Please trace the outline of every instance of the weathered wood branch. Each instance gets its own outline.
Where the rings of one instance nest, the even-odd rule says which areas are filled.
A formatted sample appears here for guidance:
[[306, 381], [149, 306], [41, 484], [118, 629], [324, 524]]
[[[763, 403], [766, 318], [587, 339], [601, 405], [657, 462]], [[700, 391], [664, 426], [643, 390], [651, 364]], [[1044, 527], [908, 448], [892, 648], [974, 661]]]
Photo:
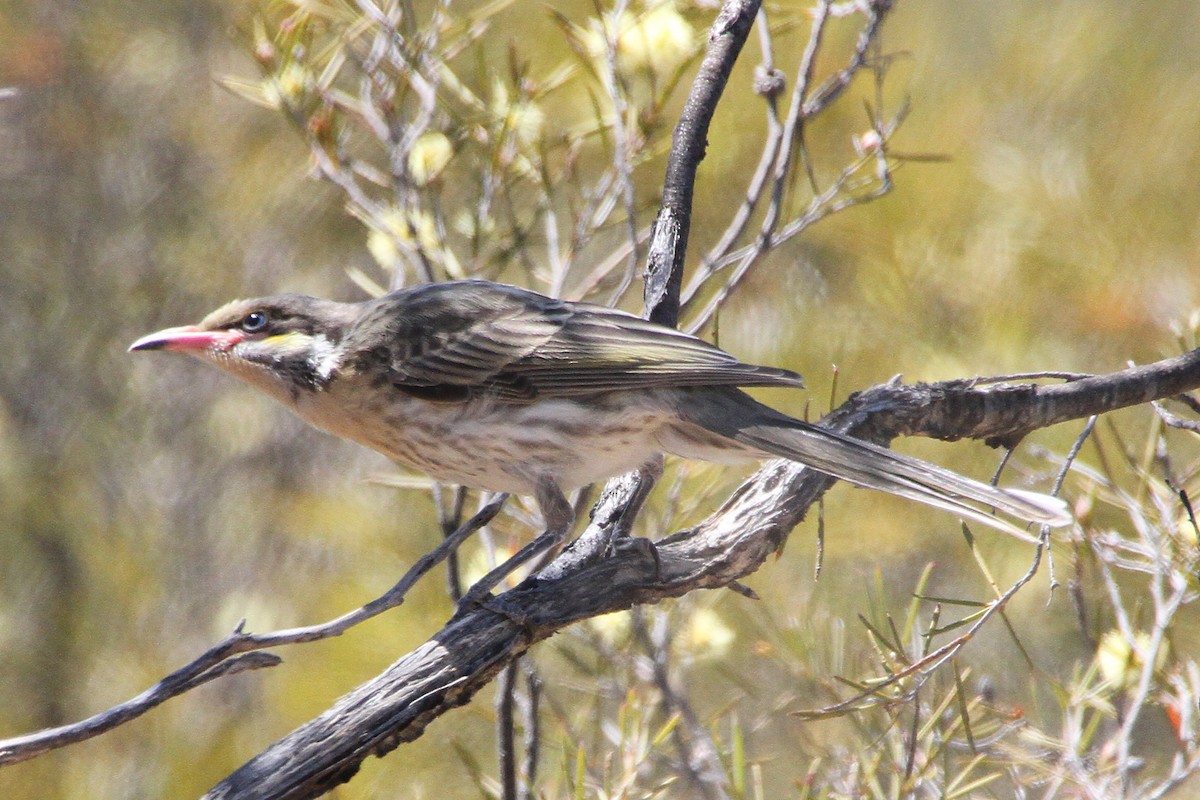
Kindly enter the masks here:
[[678, 323], [681, 284], [690, 226], [697, 170], [705, 155], [709, 126], [734, 65], [745, 43], [761, 4], [761, 0], [726, 0], [710, 31], [707, 49], [675, 129], [663, 185], [661, 205], [653, 227], [645, 272], [644, 298], [648, 319], [672, 327]]
[[[720, 509], [695, 527], [675, 533], [653, 545], [632, 543], [601, 559], [572, 559], [569, 551], [540, 575], [501, 596], [507, 615], [481, 608], [457, 615], [428, 642], [340, 700], [325, 713], [281, 739], [215, 787], [208, 798], [295, 798], [316, 796], [351, 777], [368, 755], [381, 755], [421, 735], [431, 721], [468, 700], [503, 668], [533, 645], [581, 619], [678, 596], [697, 589], [724, 587], [759, 569], [833, 480], [792, 462], [771, 461], [741, 486]], [[1200, 349], [1172, 359], [1061, 385], [973, 386], [970, 380], [912, 386], [894, 383], [858, 393], [821, 422], [826, 427], [884, 442], [902, 433], [1009, 441], [1057, 422], [1086, 417], [1200, 388]], [[595, 526], [614, 524], [615, 517], [599, 512], [583, 538], [596, 535]]]
[[1062, 422], [1168, 398], [1196, 389], [1195, 376], [1200, 366], [1200, 349], [1179, 356], [1109, 374], [1084, 376], [1058, 384], [998, 383], [982, 386], [977, 378], [908, 386], [896, 383], [874, 387], [851, 398], [863, 413], [887, 410], [888, 414], [872, 424], [888, 424], [874, 437], [864, 431], [857, 432], [867, 438], [889, 439], [902, 435], [954, 440], [963, 438], [982, 439], [992, 446], [1013, 446], [1030, 432]]

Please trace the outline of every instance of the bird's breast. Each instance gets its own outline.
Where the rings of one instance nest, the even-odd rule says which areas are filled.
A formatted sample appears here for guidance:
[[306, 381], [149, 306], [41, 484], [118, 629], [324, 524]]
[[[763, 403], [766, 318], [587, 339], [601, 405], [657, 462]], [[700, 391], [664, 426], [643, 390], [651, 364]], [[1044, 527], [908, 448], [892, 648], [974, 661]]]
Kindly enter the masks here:
[[431, 402], [394, 389], [347, 377], [330, 382], [325, 388], [296, 399], [295, 412], [315, 426], [368, 447], [397, 462], [443, 481], [484, 489], [530, 495], [540, 479], [549, 478], [565, 489], [586, 485], [640, 467], [663, 448], [659, 440], [663, 419], [662, 409], [644, 397], [633, 403], [616, 395], [544, 399], [529, 403], [504, 403], [485, 397], [459, 402]]

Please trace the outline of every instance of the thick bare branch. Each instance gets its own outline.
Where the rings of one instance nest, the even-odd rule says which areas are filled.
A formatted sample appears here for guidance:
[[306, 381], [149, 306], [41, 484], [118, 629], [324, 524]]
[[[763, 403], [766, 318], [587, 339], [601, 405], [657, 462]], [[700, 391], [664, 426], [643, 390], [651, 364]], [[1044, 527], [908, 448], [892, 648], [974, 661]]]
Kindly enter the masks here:
[[[213, 789], [208, 798], [312, 797], [351, 777], [368, 754], [380, 755], [420, 735], [433, 719], [463, 703], [532, 645], [580, 619], [678, 596], [697, 589], [725, 587], [757, 569], [779, 546], [833, 480], [792, 462], [771, 461], [734, 493], [724, 506], [696, 527], [673, 534], [653, 547], [621, 547], [605, 559], [572, 559], [570, 550], [545, 572], [501, 596], [508, 616], [482, 608], [458, 615], [422, 647], [393, 664], [383, 674], [338, 701], [329, 711], [280, 740]], [[858, 393], [820, 423], [828, 427], [883, 442], [900, 433], [934, 434], [943, 438], [981, 437], [1001, 441], [1018, 439], [1032, 429], [1200, 388], [1200, 353], [1199, 349], [1184, 356], [1063, 385], [974, 387], [969, 381], [913, 386], [893, 384]], [[597, 537], [596, 527], [617, 524], [617, 518], [598, 513], [582, 538]]]
[[[1057, 385], [1000, 384], [983, 387], [974, 379], [931, 384], [877, 386], [852, 398], [865, 412], [889, 408], [887, 419], [891, 427], [881, 433], [884, 439], [900, 435], [916, 435], [947, 440], [966, 438], [982, 439], [992, 446], [1013, 446], [1031, 431], [1066, 421], [1173, 397], [1196, 388], [1195, 378], [1200, 368], [1200, 349], [1171, 358], [1105, 375], [1079, 377]], [[928, 414], [915, 410], [926, 403], [937, 412]]]

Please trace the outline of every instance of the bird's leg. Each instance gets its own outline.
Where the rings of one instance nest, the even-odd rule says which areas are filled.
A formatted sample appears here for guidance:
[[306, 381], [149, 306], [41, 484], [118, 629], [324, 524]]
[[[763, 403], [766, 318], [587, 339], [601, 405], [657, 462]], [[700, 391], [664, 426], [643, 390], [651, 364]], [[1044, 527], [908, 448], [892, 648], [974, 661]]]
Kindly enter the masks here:
[[638, 480], [635, 494], [631, 497], [617, 522], [613, 527], [611, 538], [608, 544], [610, 548], [614, 546], [614, 542], [620, 539], [625, 539], [631, 536], [633, 524], [649, 496], [656, 483], [661, 479], [664, 469], [663, 456], [658, 453], [637, 470]]
[[652, 458], [635, 472], [628, 473], [609, 482], [603, 495], [593, 511], [592, 523], [571, 548], [571, 554], [581, 561], [590, 561], [611, 555], [614, 551], [631, 547], [638, 550], [653, 549], [653, 544], [648, 540], [636, 540], [632, 538], [632, 529], [637, 517], [654, 486], [663, 474], [663, 458], [659, 455]]
[[616, 551], [634, 551], [650, 558], [654, 565], [654, 581], [659, 580], [662, 572], [661, 558], [654, 542], [648, 538], [636, 538], [632, 536], [632, 527], [654, 486], [662, 477], [664, 469], [663, 455], [657, 454], [637, 471], [636, 491], [626, 504], [622, 512], [609, 532], [606, 547], [606, 555]]
[[460, 602], [460, 608], [465, 605], [482, 605], [490, 608], [494, 605], [489, 600], [490, 591], [515, 570], [541, 553], [555, 549], [560, 546], [572, 528], [575, 520], [574, 511], [559, 486], [551, 478], [540, 478], [534, 493], [546, 525], [546, 530], [531, 542], [523, 547], [515, 554], [489, 572], [469, 589]]

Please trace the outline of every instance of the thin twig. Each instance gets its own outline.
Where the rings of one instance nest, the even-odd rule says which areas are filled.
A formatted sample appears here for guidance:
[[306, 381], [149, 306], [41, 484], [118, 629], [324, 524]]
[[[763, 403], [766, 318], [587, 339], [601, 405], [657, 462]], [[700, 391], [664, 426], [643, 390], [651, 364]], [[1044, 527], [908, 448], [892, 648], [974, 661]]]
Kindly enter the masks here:
[[673, 738], [680, 755], [680, 763], [693, 796], [702, 796], [708, 800], [727, 800], [729, 796], [724, 770], [719, 753], [711, 736], [700, 721], [686, 696], [675, 688], [671, 680], [669, 668], [670, 659], [669, 632], [665, 615], [658, 615], [656, 631], [652, 632], [646, 622], [644, 608], [633, 608], [632, 617], [634, 635], [651, 663], [654, 684], [661, 695], [667, 713], [679, 716], [680, 724], [673, 729]]
[[520, 659], [510, 662], [501, 672], [497, 684], [496, 706], [497, 710], [497, 746], [498, 768], [501, 784], [501, 800], [517, 800], [518, 793], [517, 780], [517, 762], [514, 712], [516, 687], [516, 679], [519, 669]]
[[[83, 721], [22, 736], [0, 741], [0, 765], [19, 762], [63, 746], [93, 737], [141, 715], [168, 699], [215, 678], [241, 671], [271, 666], [282, 662], [276, 655], [251, 653], [274, 647], [315, 641], [340, 635], [355, 626], [403, 603], [406, 594], [419, 579], [458, 548], [471, 534], [491, 521], [502, 507], [508, 495], [498, 495], [494, 500], [430, 552], [417, 561], [388, 592], [357, 609], [325, 623], [259, 634], [245, 633], [242, 622], [225, 638], [196, 659], [178, 669], [138, 696]], [[249, 652], [253, 657], [239, 656]]]
[[535, 665], [528, 658], [520, 661], [526, 679], [522, 715], [525, 736], [523, 745], [524, 755], [522, 774], [518, 796], [519, 800], [534, 800], [540, 756], [541, 743], [540, 718], [540, 702], [542, 694], [542, 681]]
[[774, 67], [769, 27], [765, 10], [760, 8], [756, 23], [763, 55], [762, 64], [758, 67], [760, 91], [766, 102], [767, 131], [760, 159], [746, 189], [743, 200], [717, 243], [705, 254], [683, 293], [681, 299], [683, 308], [687, 309], [695, 296], [716, 271], [716, 266], [742, 236], [762, 196], [783, 142], [784, 132], [778, 110], [778, 95], [783, 83], [782, 73]]

